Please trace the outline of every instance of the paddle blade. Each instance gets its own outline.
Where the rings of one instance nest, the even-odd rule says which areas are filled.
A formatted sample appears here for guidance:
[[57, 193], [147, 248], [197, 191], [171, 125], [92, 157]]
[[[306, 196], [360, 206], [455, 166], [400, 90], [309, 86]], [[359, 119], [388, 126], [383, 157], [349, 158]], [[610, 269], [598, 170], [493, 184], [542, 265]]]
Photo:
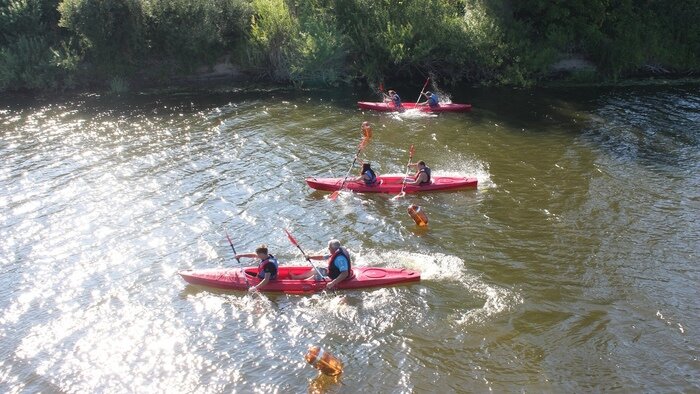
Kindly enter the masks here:
[[383, 80], [381, 83], [380, 81], [379, 87], [379, 91], [382, 92], [384, 91]]
[[291, 243], [296, 246], [298, 247], [298, 244], [296, 240], [287, 230], [288, 229], [283, 229]]
[[403, 191], [400, 192], [400, 193], [392, 198], [392, 200], [396, 200], [404, 196], [405, 196], [406, 193]]
[[336, 200], [340, 192], [341, 191], [337, 190], [333, 192], [329, 197], [330, 200]]
[[410, 147], [409, 152], [409, 158], [412, 158], [415, 152], [414, 146], [413, 143]]

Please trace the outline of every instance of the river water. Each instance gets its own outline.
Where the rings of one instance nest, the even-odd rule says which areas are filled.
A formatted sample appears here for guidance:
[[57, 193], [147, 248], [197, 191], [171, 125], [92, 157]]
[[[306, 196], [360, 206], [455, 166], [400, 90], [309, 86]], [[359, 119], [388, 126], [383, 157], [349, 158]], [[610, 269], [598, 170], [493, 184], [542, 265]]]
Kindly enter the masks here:
[[[455, 102], [472, 102], [473, 113], [432, 116], [362, 113], [354, 101], [375, 99], [367, 91], [289, 91], [251, 88], [134, 95], [118, 98], [95, 95], [37, 100], [2, 100], [0, 115], [0, 392], [199, 392], [203, 393], [236, 392], [690, 392], [700, 390], [700, 267], [700, 90], [695, 86], [542, 90], [471, 89], [449, 92]], [[263, 241], [283, 264], [302, 265], [304, 260], [281, 229], [288, 228], [307, 252], [323, 252], [329, 238], [338, 238], [352, 251], [356, 266], [408, 267], [422, 272], [421, 283], [377, 289], [298, 296], [219, 291], [186, 284], [176, 273], [181, 269], [237, 266], [225, 236], [228, 231], [239, 253], [252, 251]], [[335, 201], [305, 185], [305, 176], [344, 176], [360, 142], [360, 123], [372, 122], [375, 135], [361, 157], [382, 173], [403, 173], [410, 144], [437, 174], [475, 176], [480, 182], [477, 190], [407, 196], [343, 194]], [[344, 373], [337, 379], [322, 376], [302, 359], [309, 345], [318, 344], [345, 362]], [[410, 203], [421, 205], [431, 219], [428, 229], [417, 228], [405, 210]]]

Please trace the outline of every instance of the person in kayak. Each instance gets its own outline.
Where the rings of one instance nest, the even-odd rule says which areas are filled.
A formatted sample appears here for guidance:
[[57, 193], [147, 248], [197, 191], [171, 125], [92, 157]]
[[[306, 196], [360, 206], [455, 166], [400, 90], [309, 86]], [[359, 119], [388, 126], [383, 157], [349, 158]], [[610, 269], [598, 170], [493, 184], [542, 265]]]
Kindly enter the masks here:
[[389, 90], [388, 93], [388, 97], [384, 100], [387, 101], [393, 102], [393, 103], [396, 108], [402, 108], [401, 99], [399, 95], [393, 90]]
[[371, 163], [367, 162], [362, 164], [362, 168], [360, 172], [361, 175], [354, 180], [357, 181], [363, 181], [366, 185], [371, 186], [375, 184], [377, 180], [376, 174], [371, 167]]
[[234, 257], [237, 259], [245, 257], [250, 258], [256, 258], [260, 259], [258, 266], [257, 277], [263, 280], [255, 286], [251, 286], [248, 291], [257, 291], [258, 288], [264, 286], [272, 280], [276, 280], [277, 276], [279, 264], [277, 259], [273, 255], [269, 254], [267, 246], [263, 244], [258, 247], [255, 251], [255, 253], [250, 253], [238, 254]]
[[434, 108], [439, 106], [439, 99], [437, 95], [437, 94], [428, 91], [422, 94], [426, 97], [426, 101], [419, 103], [419, 105], [429, 105], [429, 107]]
[[296, 279], [306, 279], [314, 277], [317, 280], [325, 280], [326, 276], [332, 280], [326, 284], [326, 289], [331, 289], [336, 286], [339, 282], [343, 281], [351, 276], [351, 261], [350, 256], [347, 250], [343, 248], [339, 240], [335, 239], [331, 239], [328, 243], [328, 249], [331, 255], [324, 255], [308, 256], [309, 259], [320, 260], [326, 260], [328, 265], [327, 268], [318, 268], [324, 278], [318, 277], [316, 270], [312, 269], [305, 273], [297, 275], [291, 274], [289, 278]]
[[412, 178], [406, 178], [406, 185], [425, 185], [431, 183], [431, 169], [422, 160], [416, 163], [409, 163], [408, 166], [411, 167], [417, 167], [417, 171]]

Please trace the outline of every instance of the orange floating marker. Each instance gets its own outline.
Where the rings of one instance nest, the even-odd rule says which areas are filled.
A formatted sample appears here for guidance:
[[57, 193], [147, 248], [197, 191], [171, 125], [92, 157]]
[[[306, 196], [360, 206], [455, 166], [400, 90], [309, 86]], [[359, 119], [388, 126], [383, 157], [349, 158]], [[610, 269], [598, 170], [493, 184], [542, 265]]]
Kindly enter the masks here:
[[372, 129], [370, 123], [367, 121], [366, 121], [362, 123], [361, 131], [362, 129], [363, 138], [368, 139], [372, 137]]
[[322, 350], [319, 346], [311, 346], [308, 352], [305, 356], [306, 361], [324, 374], [330, 376], [336, 376], [342, 373], [343, 366], [342, 362], [330, 353]]
[[417, 225], [423, 227], [428, 225], [428, 218], [426, 214], [422, 211], [421, 207], [414, 204], [411, 204], [408, 208], [408, 212], [411, 217]]

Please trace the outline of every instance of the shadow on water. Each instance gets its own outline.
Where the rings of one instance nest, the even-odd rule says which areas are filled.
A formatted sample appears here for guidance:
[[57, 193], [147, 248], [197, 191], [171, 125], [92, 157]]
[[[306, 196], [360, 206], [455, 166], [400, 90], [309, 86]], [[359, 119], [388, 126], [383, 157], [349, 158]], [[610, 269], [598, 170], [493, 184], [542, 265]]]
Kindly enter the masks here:
[[620, 162], [635, 162], [652, 169], [675, 171], [698, 171], [698, 147], [700, 147], [700, 99], [691, 96], [684, 90], [664, 90], [662, 94], [655, 89], [638, 88], [633, 91], [624, 93], [616, 92], [604, 95], [600, 98], [596, 109], [587, 125], [585, 137]]

